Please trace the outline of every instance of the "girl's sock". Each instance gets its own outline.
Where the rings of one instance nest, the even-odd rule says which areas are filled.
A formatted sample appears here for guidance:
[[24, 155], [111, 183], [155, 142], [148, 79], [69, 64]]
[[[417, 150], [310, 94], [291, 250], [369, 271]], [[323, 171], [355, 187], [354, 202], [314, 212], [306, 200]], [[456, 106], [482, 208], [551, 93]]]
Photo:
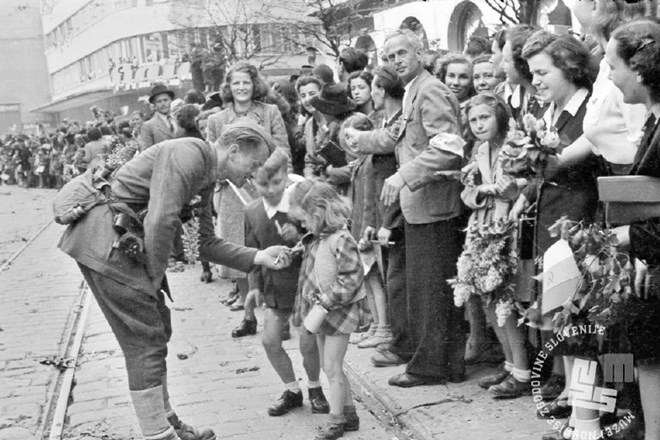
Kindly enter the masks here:
[[509, 372], [513, 372], [513, 363], [512, 363], [505, 361], [504, 366], [505, 371]]
[[356, 409], [355, 405], [345, 405], [344, 408], [343, 413], [346, 414], [356, 413]]
[[346, 419], [343, 413], [341, 414], [330, 414], [330, 422], [333, 423], [340, 424], [344, 424], [346, 423]]
[[294, 381], [294, 382], [284, 384], [286, 390], [290, 391], [294, 393], [299, 393], [301, 392], [298, 381]]

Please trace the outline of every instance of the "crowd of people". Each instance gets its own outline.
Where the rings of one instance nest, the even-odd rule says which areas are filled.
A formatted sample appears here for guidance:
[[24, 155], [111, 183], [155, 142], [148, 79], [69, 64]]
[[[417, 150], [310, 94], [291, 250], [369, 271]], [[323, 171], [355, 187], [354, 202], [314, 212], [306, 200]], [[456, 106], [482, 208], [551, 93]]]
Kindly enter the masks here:
[[[282, 341], [290, 337], [289, 321], [298, 328], [312, 412], [330, 414], [330, 421], [315, 439], [335, 439], [360, 426], [342, 364], [349, 343], [374, 351], [371, 360], [375, 368], [406, 364], [404, 373], [389, 378], [389, 386], [408, 387], [466, 381], [466, 365], [484, 362], [499, 364], [495, 372], [477, 381], [496, 400], [539, 395], [538, 418], [566, 420], [560, 428], [542, 438], [601, 438], [660, 439], [660, 303], [655, 275], [659, 259], [658, 216], [650, 215], [626, 224], [609, 224], [598, 233], [629, 259], [630, 292], [613, 302], [634, 303], [625, 319], [610, 319], [605, 338], [588, 337], [557, 350], [543, 348], [571, 325], [602, 324], [578, 298], [548, 312], [543, 307], [545, 291], [535, 279], [544, 271], [542, 256], [558, 241], [556, 222], [561, 221], [562, 235], [605, 220], [596, 182], [603, 176], [660, 176], [659, 139], [656, 132], [660, 95], [660, 28], [654, 2], [581, 0], [573, 9], [586, 34], [557, 35], [530, 25], [509, 26], [489, 38], [473, 39], [464, 53], [428, 53], [415, 33], [399, 29], [385, 38], [381, 66], [367, 71], [368, 56], [349, 47], [339, 55], [336, 73], [325, 65], [270, 85], [248, 61], [228, 67], [220, 92], [208, 97], [193, 89], [180, 100], [165, 86], [154, 86], [149, 100], [155, 114], [145, 123], [139, 113], [129, 120], [66, 124], [53, 136], [8, 138], [4, 145], [3, 181], [28, 185], [37, 178], [42, 186], [55, 186], [100, 163], [126, 178], [133, 162], [143, 164], [167, 150], [172, 139], [197, 138], [219, 150], [223, 161], [244, 171], [228, 173], [214, 185], [215, 234], [229, 242], [265, 251], [280, 248], [276, 260], [251, 269], [242, 260], [220, 269], [220, 275], [234, 280], [235, 287], [222, 301], [245, 314], [233, 337], [257, 334], [256, 306], [266, 305], [263, 346], [286, 391], [267, 411], [276, 417], [303, 405], [303, 395]], [[618, 408], [601, 411], [586, 407], [569, 391], [578, 379], [584, 384], [583, 362], [593, 362], [600, 371], [590, 377], [592, 387], [605, 386], [600, 354], [633, 353], [635, 362], [635, 384], [617, 384]], [[275, 147], [269, 158], [246, 162], [239, 139], [226, 134], [244, 123]], [[172, 438], [211, 440], [214, 433], [181, 427], [175, 419]], [[614, 434], [617, 410], [634, 412], [636, 422], [622, 433]], [[180, 221], [172, 243], [159, 249], [180, 257]], [[327, 399], [318, 380], [322, 368], [330, 385]], [[139, 419], [139, 403], [151, 397], [138, 393], [133, 397]], [[213, 276], [205, 262], [201, 281], [210, 282]], [[534, 367], [539, 352], [544, 353], [542, 372]], [[201, 251], [202, 260], [228, 262]], [[142, 382], [132, 393], [149, 391]], [[532, 223], [531, 234], [523, 233], [523, 225]], [[155, 436], [160, 427], [144, 425]], [[597, 251], [590, 262], [606, 258]]]

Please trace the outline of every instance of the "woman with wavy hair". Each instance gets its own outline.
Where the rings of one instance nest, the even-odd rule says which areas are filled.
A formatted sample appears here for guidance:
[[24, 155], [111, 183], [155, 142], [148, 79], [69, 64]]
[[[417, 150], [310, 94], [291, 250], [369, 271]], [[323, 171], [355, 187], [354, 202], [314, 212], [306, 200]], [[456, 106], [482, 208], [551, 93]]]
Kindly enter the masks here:
[[[290, 150], [285, 123], [277, 106], [263, 102], [271, 89], [261, 77], [256, 67], [248, 62], [241, 61], [228, 68], [221, 90], [226, 108], [208, 118], [207, 127], [207, 141], [212, 144], [219, 138], [225, 127], [240, 119], [245, 118], [251, 119], [272, 135], [278, 148], [284, 148], [290, 156]], [[241, 200], [249, 197], [246, 193], [240, 194], [226, 182], [218, 183], [216, 191], [215, 205], [218, 211], [225, 213], [218, 219], [216, 232], [218, 236], [235, 243], [244, 244], [244, 217], [243, 210], [248, 200]], [[232, 310], [240, 310], [244, 307], [245, 297], [247, 293], [247, 283], [246, 274], [221, 266], [220, 276], [236, 279], [239, 291], [243, 294], [232, 306]], [[250, 185], [246, 185], [246, 191], [250, 191]]]
[[[558, 37], [545, 31], [538, 31], [529, 38], [522, 50], [522, 57], [527, 61], [537, 95], [542, 101], [549, 104], [542, 117], [545, 127], [551, 131], [555, 131], [559, 140], [556, 150], [559, 154], [583, 134], [583, 123], [587, 106], [598, 70], [597, 64], [587, 48], [571, 36]], [[535, 243], [536, 256], [542, 256], [556, 240], [547, 229], [563, 216], [573, 221], [593, 222], [598, 204], [597, 176], [605, 174], [603, 159], [591, 153], [581, 161], [559, 169], [551, 175], [542, 169], [539, 178], [525, 189], [513, 208], [509, 218], [515, 219], [532, 204], [536, 202], [536, 230]], [[544, 414], [539, 413], [539, 417], [563, 417], [570, 415], [571, 409], [568, 399], [568, 393], [573, 367], [574, 356], [554, 350], [553, 374], [541, 389], [542, 398], [553, 401], [544, 408]], [[551, 332], [542, 331], [541, 335], [543, 342], [553, 336]]]
[[[645, 425], [645, 440], [660, 440], [660, 292], [657, 279], [660, 267], [660, 218], [656, 217], [615, 228], [620, 248], [626, 248], [636, 259], [637, 279], [647, 280], [636, 286], [636, 291], [644, 306], [635, 318], [628, 323], [628, 336], [639, 375], [639, 388]], [[657, 121], [660, 117], [660, 23], [649, 19], [640, 19], [623, 25], [615, 30], [606, 46], [605, 58], [611, 69], [612, 82], [622, 91], [624, 103], [643, 104], [647, 110], [647, 118], [642, 138], [629, 175], [660, 177], [660, 134]]]

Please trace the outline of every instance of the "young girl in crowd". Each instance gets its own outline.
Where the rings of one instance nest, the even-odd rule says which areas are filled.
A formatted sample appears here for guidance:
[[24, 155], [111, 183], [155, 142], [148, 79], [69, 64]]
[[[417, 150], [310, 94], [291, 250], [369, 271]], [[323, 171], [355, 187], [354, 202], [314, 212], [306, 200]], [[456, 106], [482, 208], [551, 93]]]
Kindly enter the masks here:
[[369, 236], [365, 231], [374, 216], [373, 212], [376, 208], [376, 200], [381, 194], [375, 194], [375, 181], [374, 170], [371, 162], [372, 156], [367, 154], [361, 154], [356, 149], [349, 146], [344, 135], [346, 129], [350, 127], [360, 131], [371, 131], [374, 126], [370, 118], [360, 112], [348, 118], [342, 125], [339, 138], [341, 147], [358, 158], [352, 163], [351, 183], [348, 193], [353, 204], [352, 216], [350, 229], [353, 237], [359, 244], [365, 266], [365, 283], [369, 303], [374, 319], [368, 331], [363, 333], [361, 339], [358, 343], [358, 348], [371, 348], [392, 342], [393, 337], [387, 318], [387, 301], [382, 275], [384, 268], [379, 268], [374, 249]]
[[[499, 154], [509, 128], [510, 112], [506, 103], [499, 97], [491, 93], [483, 93], [472, 98], [466, 105], [466, 110], [469, 124], [468, 133], [482, 143], [478, 148], [472, 162], [464, 168], [467, 182], [475, 182], [466, 186], [461, 197], [466, 206], [472, 210], [469, 225], [485, 226], [499, 220], [506, 220], [512, 205], [519, 195], [521, 186], [525, 183], [524, 179], [518, 180], [505, 174], [502, 169]], [[510, 313], [503, 326], [499, 326], [496, 314], [496, 301], [489, 304], [483, 303], [484, 310], [502, 346], [505, 357], [504, 371], [481, 379], [478, 384], [498, 398], [514, 398], [529, 393], [530, 373], [525, 345], [525, 335], [522, 328], [517, 326], [517, 318], [514, 313]], [[466, 241], [472, 240], [472, 236], [467, 235]]]
[[301, 239], [305, 247], [294, 309], [294, 325], [300, 325], [317, 302], [329, 312], [316, 332], [322, 367], [330, 382], [330, 420], [317, 435], [316, 440], [338, 439], [345, 432], [359, 429], [359, 419], [352, 399], [350, 385], [343, 369], [343, 361], [348, 346], [350, 334], [354, 332], [370, 318], [366, 302], [366, 295], [363, 287], [364, 273], [357, 243], [348, 230], [347, 225], [351, 215], [350, 202], [335, 191], [329, 184], [305, 179], [291, 193], [289, 215], [310, 232]]

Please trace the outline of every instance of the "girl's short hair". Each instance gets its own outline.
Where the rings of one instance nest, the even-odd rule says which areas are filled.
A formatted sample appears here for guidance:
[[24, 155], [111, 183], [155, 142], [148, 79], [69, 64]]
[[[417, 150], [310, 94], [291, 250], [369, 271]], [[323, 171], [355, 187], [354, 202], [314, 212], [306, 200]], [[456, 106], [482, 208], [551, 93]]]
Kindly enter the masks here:
[[405, 84], [402, 78], [398, 74], [395, 69], [389, 66], [380, 66], [374, 72], [374, 76], [376, 79], [375, 84], [384, 89], [386, 94], [395, 99], [403, 99], [405, 92]]
[[654, 19], [645, 18], [629, 22], [616, 29], [611, 38], [617, 42], [617, 54], [629, 68], [638, 73], [642, 80], [642, 84], [648, 88], [651, 98], [654, 103], [660, 102], [660, 24]]
[[511, 48], [513, 65], [518, 74], [526, 80], [531, 82], [533, 78], [526, 60], [522, 57], [522, 51], [524, 46], [527, 41], [538, 29], [530, 25], [524, 24], [519, 24], [508, 29], [506, 35], [506, 41], [509, 42]]
[[307, 222], [307, 227], [309, 231], [316, 235], [326, 232], [331, 233], [335, 232], [347, 226], [349, 220], [351, 215], [351, 202], [346, 197], [340, 196], [334, 188], [328, 183], [310, 179], [305, 179], [296, 185], [290, 196], [290, 202], [292, 206], [300, 208], [302, 212], [305, 212], [311, 223]]
[[[472, 61], [466, 55], [454, 53], [451, 53], [438, 60], [435, 71], [435, 76], [441, 81], [445, 84], [445, 79], [449, 65], [454, 64], [463, 64], [468, 65], [472, 72], [473, 66]], [[470, 79], [472, 76], [470, 73]]]
[[249, 75], [253, 85], [253, 90], [252, 101], [261, 101], [268, 93], [270, 89], [268, 85], [261, 77], [256, 67], [248, 62], [243, 61], [239, 61], [229, 68], [225, 76], [225, 80], [222, 86], [222, 94], [223, 102], [228, 103], [233, 103], [233, 97], [230, 86], [231, 80], [231, 75], [236, 72], [246, 73]]
[[544, 52], [550, 56], [554, 65], [562, 71], [567, 80], [576, 86], [591, 90], [598, 73], [598, 66], [594, 58], [586, 47], [570, 35], [556, 36], [544, 30], [541, 30], [534, 33], [522, 49], [522, 56], [527, 60], [540, 53]]
[[355, 71], [348, 75], [346, 90], [347, 92], [347, 96], [352, 97], [350, 88], [351, 82], [354, 78], [359, 78], [365, 81], [371, 90], [371, 84], [373, 80], [374, 75], [370, 72], [362, 70], [360, 71]]
[[[494, 113], [497, 125], [497, 131], [504, 139], [510, 127], [509, 123], [512, 117], [510, 109], [506, 102], [499, 96], [491, 92], [487, 92], [475, 96], [468, 101], [465, 108], [465, 112], [468, 117], [471, 109], [479, 105], [487, 105]], [[467, 128], [468, 134], [471, 139], [476, 139], [468, 121]]]

